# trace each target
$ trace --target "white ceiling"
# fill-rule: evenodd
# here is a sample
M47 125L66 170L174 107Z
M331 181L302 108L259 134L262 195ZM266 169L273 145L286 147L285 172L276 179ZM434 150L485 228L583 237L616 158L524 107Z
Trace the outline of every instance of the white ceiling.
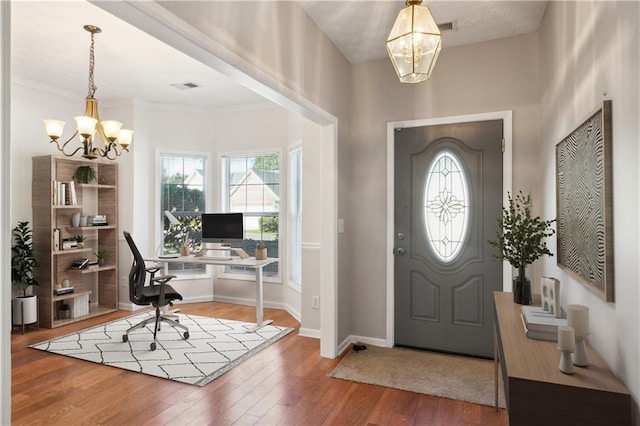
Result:
M398 12L405 7L404 1L395 0L375 1L354 0L350 1L310 1L302 0L300 3L307 13L334 43L352 64L387 57L385 43ZM436 23L440 24L454 22L455 30L443 32L443 48L470 44L535 32L540 28L546 7L547 1L450 1L424 1L423 5L428 6Z
M95 82L98 88L95 95L99 100L112 102L133 97L154 103L186 105L198 108L235 108L264 104L265 100L260 96L93 5L83 1L19 1L12 2L12 39L11 43L12 79L22 83L56 92L61 95L82 99L87 95L88 73L88 58L90 35L82 28L86 23L102 27L102 33L96 35L95 56ZM342 52L350 62L354 63L386 57L385 41L396 15L405 6L403 1L311 1L303 0L299 2L308 14ZM427 3L437 23L455 21L457 29L443 33L443 48L534 32L540 27L547 2L529 1L431 1ZM171 84L196 83L201 87L189 90L178 90Z

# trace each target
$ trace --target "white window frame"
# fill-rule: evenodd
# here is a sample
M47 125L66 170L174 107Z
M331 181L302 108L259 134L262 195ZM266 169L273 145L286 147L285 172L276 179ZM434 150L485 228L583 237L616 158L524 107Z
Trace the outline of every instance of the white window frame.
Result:
M230 157L240 157L277 155L279 159L280 169L280 179L279 183L280 191L280 199L278 216L279 230L279 262L277 275L273 276L269 276L263 275L263 282L282 284L283 271L285 268L286 246L283 247L283 241L286 242L286 215L283 215L282 206L286 205L287 201L283 183L283 176L286 176L286 166L282 160L283 155L281 148L275 148L271 149L266 148L258 150L251 150L231 151L220 153L218 164L220 167L220 184L217 186L220 193L219 203L220 207L219 211L224 212L228 211L228 193L229 185L228 178L227 159ZM217 277L224 279L246 281L255 281L255 271L249 270L245 273L225 273L225 267L217 267Z
M303 149L302 144L297 144L289 149L288 162L287 166L288 174L287 179L288 183L287 192L287 223L292 231L288 233L289 237L286 242L288 266L287 271L287 285L301 294L302 288L302 218L303 213L302 204L302 182L303 176L302 169L303 163ZM297 277L292 276L296 267L299 269ZM295 241L295 236L299 234L299 241ZM298 227L297 233L293 228ZM300 187L299 193L295 190ZM297 167L294 161L298 162ZM293 156L298 156L295 160Z
M197 157L202 158L206 161L205 170L204 182L205 204L205 212L210 209L212 197L211 192L210 172L211 168L210 154L206 152L196 151L170 150L156 150L155 160L156 166L156 174L155 183L156 199L155 206L162 214L162 196L161 192L162 176L162 157ZM175 281L190 280L209 279L213 278L212 268L207 266L203 273L186 273L178 271L171 271L171 274L176 275ZM163 242L163 220L157 219L163 216L155 214L156 222L154 228L154 233L156 236L156 251L160 249ZM169 273L167 265L165 263L165 274Z

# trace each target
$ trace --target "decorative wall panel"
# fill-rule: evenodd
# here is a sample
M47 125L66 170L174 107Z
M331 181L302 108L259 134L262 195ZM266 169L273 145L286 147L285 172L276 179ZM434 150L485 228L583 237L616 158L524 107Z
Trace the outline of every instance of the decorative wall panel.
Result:
M614 302L612 223L611 151L612 137L611 101L604 101L602 106L593 113L570 134L557 144L556 151L557 243L557 261L559 266L569 271L585 286L608 302Z

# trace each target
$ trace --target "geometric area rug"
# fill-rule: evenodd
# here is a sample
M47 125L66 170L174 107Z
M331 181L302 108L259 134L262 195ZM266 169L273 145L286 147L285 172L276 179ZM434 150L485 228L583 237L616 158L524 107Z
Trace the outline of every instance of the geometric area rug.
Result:
M189 328L189 338L184 340L181 331L165 324L158 335L158 343L156 351L151 351L149 346L153 339L153 325L130 332L128 342L122 342L122 336L127 329L150 315L155 315L155 310L117 320L50 340L31 345L32 348L111 366L199 386L205 385L289 333L294 329L268 325L255 332L246 331L256 324L245 322L192 315L179 314L179 322Z
M330 375L335 378L377 385L489 406L495 406L494 362L490 360L396 347L386 348L367 345L367 349L359 352L350 351ZM501 377L499 377L499 407L506 407Z

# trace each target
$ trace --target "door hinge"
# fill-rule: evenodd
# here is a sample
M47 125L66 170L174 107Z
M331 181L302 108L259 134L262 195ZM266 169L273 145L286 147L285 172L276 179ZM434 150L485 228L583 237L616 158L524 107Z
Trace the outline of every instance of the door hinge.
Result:
M502 138L501 145L501 150L503 154L505 151L505 140L506 139Z

